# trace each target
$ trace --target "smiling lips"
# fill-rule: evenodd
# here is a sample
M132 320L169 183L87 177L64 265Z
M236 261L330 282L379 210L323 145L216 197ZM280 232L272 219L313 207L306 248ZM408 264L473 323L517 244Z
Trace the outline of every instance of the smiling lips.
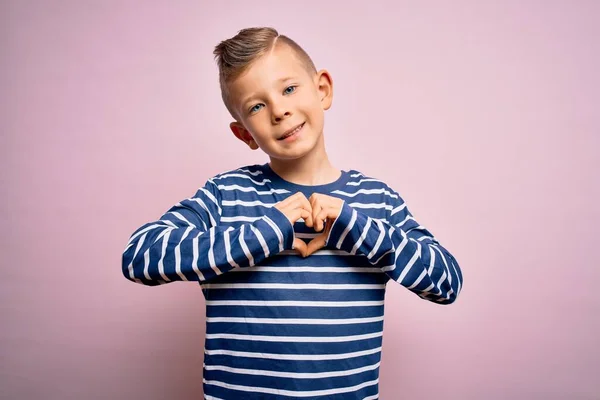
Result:
M304 125L304 121L303 123L288 131L282 136L277 140L283 140L288 137L299 131L303 126Z

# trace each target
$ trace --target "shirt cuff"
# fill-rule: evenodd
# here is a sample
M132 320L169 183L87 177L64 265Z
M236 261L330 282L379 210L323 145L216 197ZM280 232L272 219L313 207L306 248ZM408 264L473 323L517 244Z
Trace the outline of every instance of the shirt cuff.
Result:
M287 217L278 209L274 207L270 207L265 212L263 217L261 217L261 224L264 224L264 229L260 229L260 231L271 248L272 243L277 243L278 246L282 246L284 250L289 250L293 248L293 244L295 237L294 227ZM264 233L268 231L268 235Z
M339 213L332 226L326 241L326 246L331 246L337 249L346 251L347 252L351 252L353 245L353 240L347 240L350 232L358 217L357 212L349 205L344 201Z

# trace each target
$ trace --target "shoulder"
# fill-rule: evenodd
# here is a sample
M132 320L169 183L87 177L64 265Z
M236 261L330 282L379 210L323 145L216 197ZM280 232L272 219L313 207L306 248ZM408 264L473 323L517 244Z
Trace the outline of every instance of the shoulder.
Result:
M239 183L241 181L248 182L248 179L255 181L259 181L263 180L263 170L261 164L254 164L250 165L246 165L219 173L209 178L208 181L216 185L222 185Z
M377 176L370 174L360 170L352 169L347 170L349 177L346 188L355 188L356 190L363 189L372 190L376 190L385 194L390 195L398 196L398 193L386 182L381 178Z
M350 206L368 214L373 218L384 219L389 219L389 215L393 209L401 205L404 201L397 191L396 191L387 183L382 178L364 171L353 169L347 170L349 178L344 186L333 193L347 201Z

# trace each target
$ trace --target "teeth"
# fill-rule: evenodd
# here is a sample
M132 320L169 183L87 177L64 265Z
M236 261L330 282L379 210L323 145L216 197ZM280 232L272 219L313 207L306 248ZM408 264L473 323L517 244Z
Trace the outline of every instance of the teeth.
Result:
M283 137L284 138L286 138L292 135L298 131L300 130L300 128L304 125L302 124L299 126L293 131Z

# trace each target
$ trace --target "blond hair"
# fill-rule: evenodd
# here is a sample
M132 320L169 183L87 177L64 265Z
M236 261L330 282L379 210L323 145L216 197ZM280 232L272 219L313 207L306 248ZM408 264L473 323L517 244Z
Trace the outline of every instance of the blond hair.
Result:
M231 99L228 87L228 83L234 80L250 67L251 64L259 58L273 50L277 45L283 44L289 46L309 73L316 73L316 68L312 60L303 48L298 45L295 41L284 35L280 35L274 28L268 27L252 27L241 30L233 37L219 43L215 48L213 52L219 71L219 80L222 98L225 105L233 118L238 119L235 111L231 103Z

